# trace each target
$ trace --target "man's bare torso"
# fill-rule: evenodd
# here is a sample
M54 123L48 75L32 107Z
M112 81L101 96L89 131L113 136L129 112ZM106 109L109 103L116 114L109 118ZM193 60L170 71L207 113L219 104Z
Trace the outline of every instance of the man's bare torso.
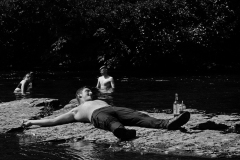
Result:
M103 76L101 76L100 78L99 76L100 89L105 89L105 90L113 87L111 85L112 79L112 78L113 77L109 76L107 78Z
M100 108L107 107L111 106L110 105L103 101L99 100L95 100L93 101L89 101L85 102L72 110L73 113L74 111L74 117L76 121L83 122L91 122L92 113L96 110Z

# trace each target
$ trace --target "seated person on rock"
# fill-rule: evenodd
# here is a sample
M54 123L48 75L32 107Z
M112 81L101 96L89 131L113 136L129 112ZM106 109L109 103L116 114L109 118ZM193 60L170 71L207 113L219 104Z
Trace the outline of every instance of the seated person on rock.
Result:
M102 76L98 78L98 80L96 88L98 88L100 92L105 93L112 93L114 91L115 85L113 77L112 77L108 75L108 71L106 66L102 66L100 69L100 72Z
M25 95L27 92L28 94L31 89L32 85L31 82L32 84L32 78L31 74L27 73L24 77L22 81L20 82L16 88L15 87L14 93L22 93L20 94Z
M152 128L161 129L161 128L171 130L176 130L188 122L190 118L190 112L185 112L176 117L169 119L158 119L151 117L148 115L138 111L123 107L113 107L108 104L104 101L100 100L92 100L92 94L91 90L87 87L83 87L78 89L76 93L76 97L78 101L79 105L75 108L66 113L52 119L28 120L23 120L23 127L27 127L32 125L47 126L51 126L69 123L74 122L78 122L91 123L97 128L110 131L118 138L121 140L128 140L132 139L136 137L136 130L125 129L125 126L136 126L148 128Z

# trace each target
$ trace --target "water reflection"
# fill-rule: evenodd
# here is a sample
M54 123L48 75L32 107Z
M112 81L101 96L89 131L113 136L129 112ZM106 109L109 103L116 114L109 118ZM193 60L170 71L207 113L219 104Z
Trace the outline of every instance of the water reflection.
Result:
M19 137L18 141L19 145L24 145L34 143L42 142L42 138L34 135L29 135L21 134L23 135L18 135L18 139Z
M33 97L32 94L33 96L32 92L28 92L25 94L20 93L22 92L18 92L14 93L16 100L27 99L28 98L32 98Z
M113 97L113 93L106 93L98 92L97 95L97 99L102 100L107 102L108 104L113 105L113 99L114 101Z
M24 156L24 159L31 158L39 159L39 160L43 158L46 159L59 159L57 160L66 159L77 160L81 159L86 160L100 160L105 159L105 154L104 150L110 147L109 146L108 144L96 144L89 141L80 140L74 139L66 141L41 141L41 137L37 137L33 135L19 135L19 139L14 140L16 144L15 145L19 148L16 154L20 154L20 155ZM10 157L13 158L14 156ZM16 143L19 142L18 144Z
M103 157L105 148L108 148L109 146L110 145L100 144L95 144L88 141L78 141L80 142L70 143L68 145L69 149L66 150L68 150L70 154L83 158L85 160L87 159L100 160L105 158Z
M60 143L58 142L41 142L37 141L34 137L28 136L9 134L0 134L0 147L1 159L5 160L11 159L20 160L31 160L33 159L38 160L47 159L51 160L52 159L65 160L69 159L74 160L107 160L105 159L113 160L111 159L118 160L146 160L144 159L153 160L159 160L157 159L166 160L189 160L193 159L193 157L176 156L166 155L162 155L150 153L135 153L130 151L126 152L122 150L117 151L113 151L109 144L101 144L93 143L89 141L79 140L81 141L71 142L73 141ZM205 158L195 157L194 158L196 160L201 160Z

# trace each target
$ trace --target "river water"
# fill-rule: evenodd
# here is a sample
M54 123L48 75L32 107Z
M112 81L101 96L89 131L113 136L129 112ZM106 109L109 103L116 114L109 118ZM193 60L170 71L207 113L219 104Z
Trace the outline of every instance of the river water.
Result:
M160 112L167 109L172 109L175 93L179 94L179 100L184 102L188 108L192 108L205 111L209 113L222 114L240 113L240 75L217 75L185 76L147 76L130 74L126 75L115 72L109 73L114 77L117 91L105 100L117 106L122 106L150 112ZM102 160L109 159L124 160L145 159L154 160L161 159L165 160L188 159L193 159L190 157L183 157L167 156L152 154L144 154L119 151L113 152L110 146L105 144L97 144L90 142L84 141L57 143L29 143L25 144L19 143L18 137L13 134L2 134L0 137L0 159L28 159L45 160L56 159L60 160L65 159L84 159ZM63 106L67 104L70 100L74 98L77 89L84 85L96 86L97 80L99 73L95 72L72 72L68 71L62 72L52 71L40 72L35 72L35 76L33 86L32 98L58 98ZM0 72L0 103L15 100L16 98L13 91L26 72L12 72Z

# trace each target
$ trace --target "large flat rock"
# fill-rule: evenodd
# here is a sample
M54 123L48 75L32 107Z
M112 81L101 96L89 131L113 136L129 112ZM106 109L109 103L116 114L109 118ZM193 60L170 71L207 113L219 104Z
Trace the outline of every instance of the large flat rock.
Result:
M137 129L137 138L127 142L121 142L110 132L94 128L91 124L78 122L56 126L48 127L31 126L31 127L16 133L19 137L19 143L34 143L68 141L74 142L82 139L92 141L96 143L106 143L111 144L110 149L114 151L122 150L127 151L139 152L143 154L146 153L169 154L187 156L210 157L233 157L240 156L240 144L239 124L240 116L235 114L229 115L220 115L200 113L199 111L192 109L188 109L191 114L191 119L182 129L174 131L170 131L163 129L154 129L135 127L126 127L129 128ZM18 123L14 123L14 125L10 125L6 128L15 127L20 127L20 120L39 114L39 110L38 107L29 107L29 104L24 104L29 100L19 101L9 102L7 106L15 106L11 104L22 104L21 106L27 109L21 109L21 112L17 112L13 111L14 116L10 115L17 118ZM54 111L52 115L44 118L53 118L68 111L76 105L70 104L59 110ZM173 114L159 113L146 113L157 118L172 118ZM1 110L0 115L1 120L4 117L8 119L9 117L3 116L5 108L2 112L2 107L7 105L2 103L0 106ZM9 125L6 123L0 123L1 127ZM29 137L31 137L31 141L29 141Z
M60 105L60 101L56 99L42 98L40 98L36 99L31 98L29 99L25 99L13 101L5 103L0 103L0 133L5 133L18 128L21 124L23 119L38 119L47 115L52 114L53 109L54 110L59 109Z

